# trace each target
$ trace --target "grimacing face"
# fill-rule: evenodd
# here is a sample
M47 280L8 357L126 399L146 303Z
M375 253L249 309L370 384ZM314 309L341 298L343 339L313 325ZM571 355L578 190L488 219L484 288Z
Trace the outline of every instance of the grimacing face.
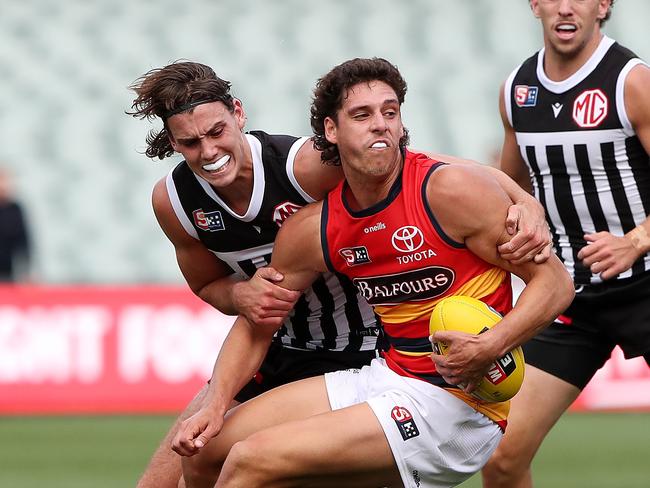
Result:
M225 187L232 183L238 175L247 158L247 143L242 132L246 119L244 111L240 101L236 99L233 112L229 111L225 104L219 101L202 104L195 107L192 111L173 115L167 121L167 125L171 143L174 150L182 154L192 171L216 188Z
M325 121L325 134L328 140L337 145L344 165L361 174L372 176L382 176L393 170L395 163L401 160L399 142L404 133L398 97L393 89L383 81L376 80L357 84L349 88L342 105L337 114L337 122L328 117Z

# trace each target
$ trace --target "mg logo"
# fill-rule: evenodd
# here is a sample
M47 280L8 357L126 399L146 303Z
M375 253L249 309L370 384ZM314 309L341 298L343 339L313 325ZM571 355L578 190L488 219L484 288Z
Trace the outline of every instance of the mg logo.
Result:
M302 206L287 201L275 207L274 212L273 219L276 224L280 227L287 218L299 210Z
M415 251L421 247L424 241L422 233L419 228L412 226L404 226L395 231L392 236L392 244L395 249L401 252L406 253Z
M599 89L588 90L580 94L576 99L573 106L573 119L579 127L588 128L593 128L599 125L606 117L608 113L608 100L604 93Z

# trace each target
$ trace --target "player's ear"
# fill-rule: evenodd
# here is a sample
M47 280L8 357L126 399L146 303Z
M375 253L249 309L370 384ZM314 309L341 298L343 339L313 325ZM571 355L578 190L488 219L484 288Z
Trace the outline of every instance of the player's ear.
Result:
M177 144L178 145L171 131L172 130L166 129L168 139L174 151L179 152L177 148Z
M337 133L336 124L334 120L330 117L326 117L324 121L324 134L329 143L337 144Z
M599 3L599 7L597 19L601 21L604 20L611 6L611 0L600 0Z
M540 16L538 8L538 1L536 0L529 0L529 5L531 9L531 10L536 18L539 18Z
M242 131L247 120L242 101L234 97L233 102L234 107L233 110L233 115L237 121L238 127Z

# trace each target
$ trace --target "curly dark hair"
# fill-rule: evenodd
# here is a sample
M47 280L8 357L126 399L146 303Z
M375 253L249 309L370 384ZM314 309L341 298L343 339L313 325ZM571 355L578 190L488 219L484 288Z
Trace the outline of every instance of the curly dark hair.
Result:
M615 0L610 0L610 5L604 18L599 20L599 25L602 27L605 23L611 17L612 11L613 5L614 7ZM528 0L530 6L531 0Z
M325 136L325 120L328 116L336 122L337 118L337 112L342 106L348 90L353 86L360 83L375 81L381 81L389 85L395 91L400 105L404 102L407 89L407 85L396 66L384 59L375 57L370 59L356 58L345 62L335 67L328 73L318 80L314 90L310 114L311 127L314 133L313 144L316 149L322 151L320 159L328 164L341 165L338 147L327 140ZM404 135L400 140L400 147L405 148L409 141L408 131L404 129Z
M174 154L169 138L167 119L175 114L190 111L199 104L216 101L223 102L230 112L234 112L234 98L230 93L231 83L218 77L211 67L198 63L178 60L164 67L150 70L131 84L128 88L135 92L137 96L131 106L132 110L125 113L138 118L151 120L158 116L163 122L163 129L159 131L151 130L146 139L147 147L145 154L152 159L157 157L161 160Z

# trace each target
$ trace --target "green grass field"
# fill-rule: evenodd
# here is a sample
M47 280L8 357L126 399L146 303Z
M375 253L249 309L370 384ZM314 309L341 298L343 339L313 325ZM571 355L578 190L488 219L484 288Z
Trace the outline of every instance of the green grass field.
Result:
M101 488L134 486L151 453L172 421L171 416L115 417L0 417L0 487L41 488ZM650 488L650 413L642 414L566 414L547 440L536 460L535 479L537 488ZM479 475L460 486L464 488L480 487Z

